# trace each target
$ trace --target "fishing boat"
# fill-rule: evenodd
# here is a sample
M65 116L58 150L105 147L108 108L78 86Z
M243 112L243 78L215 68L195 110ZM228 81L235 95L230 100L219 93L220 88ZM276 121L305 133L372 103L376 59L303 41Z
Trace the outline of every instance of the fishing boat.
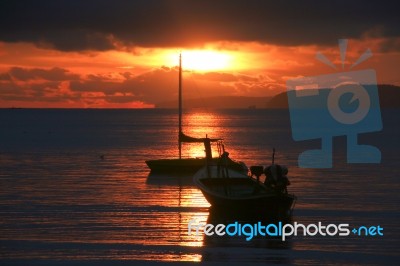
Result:
M296 198L294 194L289 194L286 187L290 184L286 176L287 172L287 168L281 166L273 163L271 166L265 168L262 166L254 166L250 167L251 173L247 175L226 167L226 163L227 153L223 153L217 165L210 162L196 173L193 178L193 182L202 192L207 201L209 202L214 210L221 210L226 213L228 212L245 213L255 215L262 215L266 217L286 218L290 216L294 206ZM265 181L261 183L260 178L262 174L266 175Z
M193 174L201 168L206 164L206 158L182 158L182 143L205 143L205 141L213 143L219 145L222 143L222 139L199 138L192 137L184 134L182 127L182 56L180 53L179 60L179 81L178 100L179 104L178 131L178 150L179 154L178 158L169 158L163 159L147 160L146 163L153 173L188 173ZM230 159L227 162L228 167L240 172L248 172L247 168L244 163L235 161ZM218 157L213 158L210 150L210 161L215 163L218 161Z

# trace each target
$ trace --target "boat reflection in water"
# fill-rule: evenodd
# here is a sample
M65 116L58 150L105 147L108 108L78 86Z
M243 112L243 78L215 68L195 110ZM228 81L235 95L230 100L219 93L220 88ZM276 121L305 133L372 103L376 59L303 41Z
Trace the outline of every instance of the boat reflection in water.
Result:
M292 243L290 238L283 242L279 236L274 237L257 234L257 236L253 231L254 235L250 239L244 234L232 236L227 235L219 236L215 234L210 236L204 234L203 239L203 244L205 248L202 254L202 261L216 261L221 260L221 256L226 256L228 261L235 262L244 262L247 260L258 261L264 263L273 263L286 265L291 263L290 259L286 256L288 255L287 250L292 250ZM259 223L263 225L278 222L275 220L271 220L270 217L254 216L243 215L243 213L221 212L221 209L210 207L207 223L215 225L222 224L227 225L236 223L242 226L246 224L253 225ZM281 223L291 223L290 219L285 221ZM257 259L254 258L256 253ZM247 227L246 232L249 232ZM218 252L213 251L218 249Z
M363 143L378 143L384 155L381 165L367 164L346 164L346 138L338 138L337 149L333 155L335 167L329 170L297 168L298 155L310 145L320 145L316 142L296 143L291 140L290 122L288 110L216 110L212 112L189 110L184 117L185 133L191 136L224 136L231 157L255 166L266 161L264 150L273 148L272 143L284 152L277 154L277 160L290 166L291 186L287 187L300 199L296 204L293 221L306 225L313 224L347 223L356 226L381 225L387 233L382 237L361 237L356 235L324 237L294 236L283 243L278 239L258 236L249 241L242 237L222 237L188 234L188 222L195 218L198 222L223 223L246 220L238 216L226 217L226 211L214 212L200 190L192 184L192 176L164 175L152 175L143 161L154 158L176 158L177 143L176 110L90 110L29 109L13 110L2 109L0 114L6 127L1 129L0 174L1 243L0 252L0 265L48 265L61 264L124 265L139 264L145 261L210 261L216 264L230 262L246 265L253 263L292 265L391 265L398 260L398 206L399 198L398 169L400 142L396 141L400 131L398 120L399 110L383 112L386 128L382 133L362 136ZM204 155L203 144L190 143L183 147L184 154L195 157Z
M249 242L243 235L239 236L209 236L205 234L203 229L205 224L228 224L233 222L248 223L262 222L264 224L271 221L270 217L266 217L261 215L249 216L248 214L223 211L219 208L211 207L202 194L200 190L194 187L190 176L182 174L168 174L150 173L147 179L146 184L151 187L157 187L160 191L160 195L168 194L171 202L169 207L166 206L166 215L169 219L162 219L165 229L170 228L162 234L154 244L164 246L175 242L174 253L162 258L157 255L157 259L165 261L173 260L178 261L221 261L224 256L224 261L249 260L254 261L254 252L259 253L260 260L264 262L288 263L284 250L291 249L291 240L283 242L280 238L264 236L255 236ZM197 235L194 229L189 233L189 224L194 222L200 225ZM252 249L252 253L245 254L244 251ZM162 221L148 221L152 224L158 223ZM282 250L282 252L277 253L276 250ZM171 215L174 211L176 215ZM285 223L290 221L286 219Z

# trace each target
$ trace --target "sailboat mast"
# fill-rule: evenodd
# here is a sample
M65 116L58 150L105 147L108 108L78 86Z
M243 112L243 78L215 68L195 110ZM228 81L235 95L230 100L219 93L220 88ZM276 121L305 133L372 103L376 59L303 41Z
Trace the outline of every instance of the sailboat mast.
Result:
M179 130L178 134L179 152L179 159L181 159L181 137L180 138L182 131L182 55L180 52L179 59L179 94L178 98L179 96L178 102L179 100Z

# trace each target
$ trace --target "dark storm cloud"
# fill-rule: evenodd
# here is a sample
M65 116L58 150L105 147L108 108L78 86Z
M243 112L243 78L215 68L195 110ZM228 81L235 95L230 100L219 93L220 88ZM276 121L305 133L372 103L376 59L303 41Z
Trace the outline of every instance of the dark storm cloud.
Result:
M11 78L9 74L7 73L0 73L0 81L7 81L11 80Z
M339 38L357 38L370 31L374 31L385 37L394 37L400 35L400 25L396 1L343 1L276 1L248 0L244 1L226 0L213 1L209 0L143 0L129 1L115 0L111 1L101 0L92 1L64 0L44 0L40 1L4 0L0 2L0 40L8 42L33 42L38 45L54 47L63 51L80 50L108 50L120 45L133 45L149 47L177 46L182 47L208 42L224 40L231 41L254 41L284 45L321 44L332 44Z
M13 67L6 72L0 73L0 77L4 77L0 83L0 100L37 101L49 102L78 101L82 99L103 100L109 103L127 103L137 101L152 104L176 100L178 91L178 68L161 67L139 75L134 75L127 72L119 73L121 78L113 79L106 75L100 75L90 74L83 77L63 69L54 68L50 69L28 69ZM223 95L270 95L274 81L261 77L255 77L239 74L238 75L211 72L201 74L188 72L184 72L184 98L188 99L193 98L218 96Z
M13 83L8 83L0 83L0 99L5 99L5 97L15 96L19 96L24 94L24 92L22 88L21 88L17 85Z
M68 70L56 67L51 69L43 69L35 68L31 69L16 67L12 67L8 73L4 73L1 75L5 76L6 75L11 76L15 79L22 81L27 81L35 79L41 79L50 81L54 81L73 80L79 79L79 75L75 74L71 74Z

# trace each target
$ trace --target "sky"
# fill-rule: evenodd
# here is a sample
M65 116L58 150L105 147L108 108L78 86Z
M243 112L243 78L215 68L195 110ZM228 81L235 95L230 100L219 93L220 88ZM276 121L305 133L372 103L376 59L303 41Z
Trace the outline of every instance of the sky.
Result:
M77 108L146 108L165 101L176 100L178 91L178 56L182 52L184 98L203 98L211 96L271 96L286 90L286 81L290 78L321 75L349 71L351 65L369 48L373 56L351 70L376 69L378 83L400 85L400 17L394 1L327 1L207 0L134 0L130 1L48 0L35 1L0 0L0 107ZM342 68L338 45L338 39L349 39L345 62ZM336 65L336 70L316 60L316 52L321 52Z

